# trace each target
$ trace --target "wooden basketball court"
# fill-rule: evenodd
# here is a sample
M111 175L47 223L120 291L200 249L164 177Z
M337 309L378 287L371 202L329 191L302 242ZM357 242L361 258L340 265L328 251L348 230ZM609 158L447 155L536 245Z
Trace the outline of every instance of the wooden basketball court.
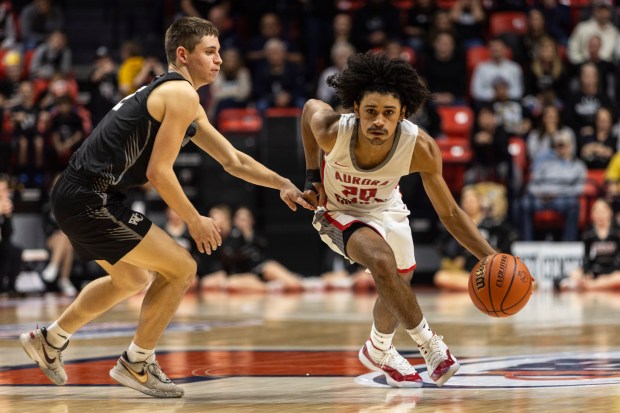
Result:
M375 295L346 292L324 292L297 294L239 294L213 293L188 294L160 344L158 359L170 377L186 389L184 399L155 399L114 384L107 373L131 340L142 297L137 296L117 307L76 334L64 355L69 380L67 386L53 386L18 346L18 334L39 325L48 325L71 300L54 296L16 300L0 299L0 411L4 413L127 412L364 412L439 412L443 413L490 412L620 412L620 295L611 293L565 294L537 291L524 310L512 318L494 319L480 313L472 304L467 293L441 293L432 289L417 288L419 300L433 329L442 335L463 367L442 389L429 382L424 363L409 337L400 329L395 340L396 347L422 372L425 387L418 389L395 389L386 386L382 376L367 371L357 360L357 351L368 336Z

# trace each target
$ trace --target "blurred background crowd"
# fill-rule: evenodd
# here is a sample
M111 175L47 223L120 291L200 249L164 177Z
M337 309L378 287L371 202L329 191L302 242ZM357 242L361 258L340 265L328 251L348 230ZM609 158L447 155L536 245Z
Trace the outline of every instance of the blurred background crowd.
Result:
M75 0L0 0L0 226L0 292L14 293L16 277L31 264L48 289L58 289L68 295L75 295L79 277L96 275L98 270L75 262L70 244L56 227L46 202L55 178L80 144L114 104L167 69L162 41L166 27L179 16L198 16L211 20L219 29L223 67L216 82L198 91L212 122L240 147L300 185L304 182L296 119L306 99L319 98L342 110L337 98L325 82L328 76L342 70L350 54L372 50L405 59L418 70L435 97L410 118L436 138L444 158L444 175L454 195L494 246L506 252L516 240L585 241L589 261L602 259L607 266L593 272L590 261L581 269L586 278L617 272L620 240L615 231L620 218L620 39L618 6L611 0L152 0L79 1ZM310 228L310 217L302 212L293 218L275 213L273 201L237 182L228 186L208 159L187 151L179 160L179 177L198 207L219 217L231 240L217 257L199 257L199 285L205 288L298 290L312 288L373 288L370 275L324 250ZM417 243L432 245L441 257L439 268L429 269L437 286L460 289L473 259L443 232L416 176L404 178L400 189L412 212L412 229ZM132 195L134 207L159 218L155 219L190 249L194 248L182 224L146 186ZM17 232L31 230L12 217L36 213L44 224L42 244ZM32 258L23 252L38 248L46 251L42 258ZM266 233L265 237L255 234L253 226ZM231 187L235 195L222 196ZM578 279L567 286L583 285Z

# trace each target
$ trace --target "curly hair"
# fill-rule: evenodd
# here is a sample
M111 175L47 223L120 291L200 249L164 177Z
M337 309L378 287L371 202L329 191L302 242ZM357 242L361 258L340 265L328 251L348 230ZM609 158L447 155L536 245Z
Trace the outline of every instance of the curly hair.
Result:
M330 76L327 80L327 84L334 89L344 108L352 108L355 102L359 103L365 94L371 92L376 92L384 94L390 94L398 98L401 104L405 109L405 117L409 117L413 113L431 96L430 92L423 83L416 71L403 59L391 59L384 53L369 51L364 54L360 53L352 55L348 60L346 68L340 73Z

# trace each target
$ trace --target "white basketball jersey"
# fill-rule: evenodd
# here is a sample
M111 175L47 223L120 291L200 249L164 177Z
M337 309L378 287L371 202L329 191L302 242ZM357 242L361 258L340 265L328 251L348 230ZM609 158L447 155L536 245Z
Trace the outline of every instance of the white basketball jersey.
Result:
M386 158L382 163L371 169L361 169L357 164L354 151L357 136L358 122L354 114L343 114L340 119L337 140L331 152L324 157L323 168L323 183L327 196L326 210L340 210L353 211L364 213L385 211L396 201L401 199L398 183L401 177L408 175L418 132L418 126L407 120L400 121L396 132L393 146Z

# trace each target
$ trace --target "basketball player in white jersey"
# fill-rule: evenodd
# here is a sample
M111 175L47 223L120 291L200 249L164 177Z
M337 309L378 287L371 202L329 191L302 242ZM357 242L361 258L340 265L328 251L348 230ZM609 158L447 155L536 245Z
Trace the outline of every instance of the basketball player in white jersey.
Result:
M53 212L61 229L68 236L81 261L94 260L110 274L88 284L72 304L48 327L37 328L20 336L20 342L26 353L55 384L62 385L68 381L61 355L73 333L118 303L148 287L142 305L139 322L132 343L110 371L110 376L121 384L154 397L181 397L185 392L167 377L155 358L155 346L180 304L185 292L196 275L196 263L189 253L160 228L139 212L131 210L125 203L127 190L151 182L164 201L187 223L188 229L200 252L210 253L222 244L219 229L211 218L200 215L185 194L173 170L173 165L182 146L190 139L222 165L226 171L249 182L279 190L281 199L294 211L297 203L309 209L315 209L302 198L302 193L291 182L234 148L209 122L195 90L214 81L222 64L217 28L209 21L191 16L175 20L166 32L165 47L169 65L167 72L122 100L105 116L73 156L51 194ZM151 284L150 271L156 274Z
M369 339L359 352L359 359L369 369L384 373L389 384L395 387L420 387L423 380L416 370L393 347L392 340L396 327L401 323L417 345L426 362L428 375L440 387L459 369L459 364L439 335L432 331L418 304L410 282L416 264L407 208L403 202L398 187L400 177L413 173L420 173L426 191L443 224L460 243L480 259L496 252L483 237L467 214L457 205L442 175L442 161L439 149L433 138L406 119L420 107L430 94L410 65L400 59L390 60L386 55L370 52L352 56L343 72L328 79L328 84L334 88L344 108L353 108L353 113L339 115L327 104L318 100L309 100L304 107L301 124L307 171L304 198L318 207L313 223L323 241L337 252L369 269L375 280L379 296L374 307L374 321Z

